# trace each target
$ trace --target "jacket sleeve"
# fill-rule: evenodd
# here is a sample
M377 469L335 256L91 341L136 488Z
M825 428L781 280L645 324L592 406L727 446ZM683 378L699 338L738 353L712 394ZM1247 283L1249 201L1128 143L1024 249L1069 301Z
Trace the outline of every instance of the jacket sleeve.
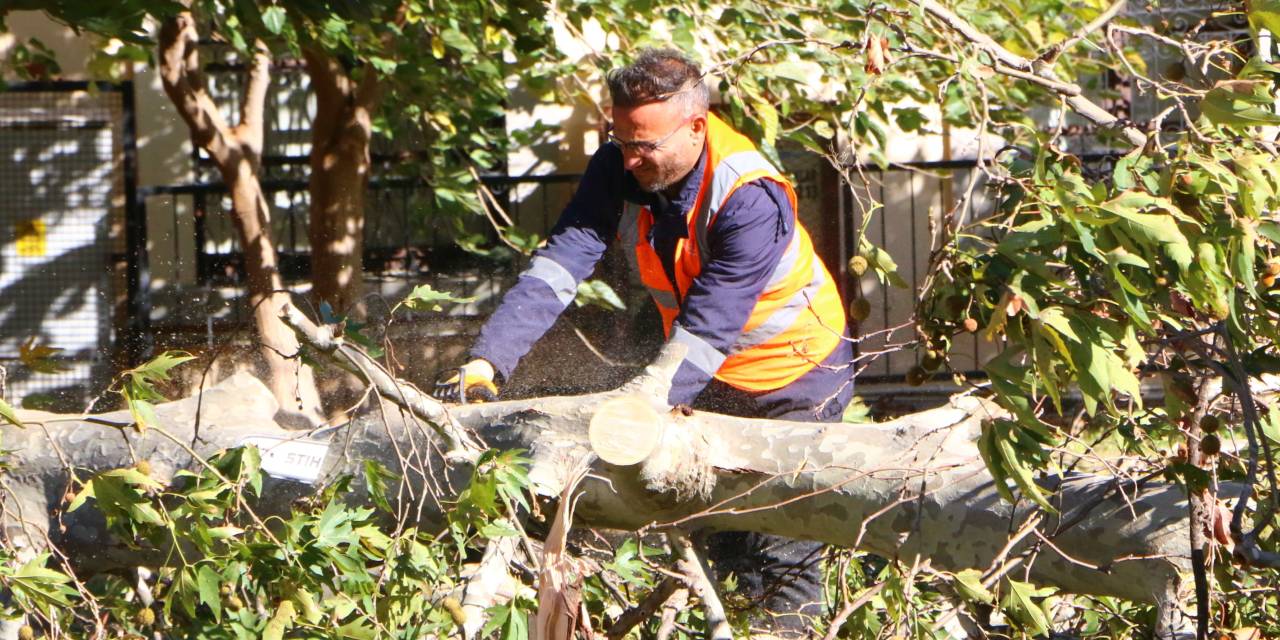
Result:
M531 262L482 328L469 355L490 361L503 379L508 378L520 360L545 333L575 297L578 283L588 277L616 234L617 223L622 204L622 159L620 151L614 145L604 145L592 158L574 195L549 235L547 244L536 252Z
M794 213L783 188L775 182L763 180L739 187L723 205L712 224L708 238L710 255L704 258L700 273L691 284L675 322L669 340L686 344L690 348L686 359L677 370L668 399L671 404L690 404L710 381L741 335L750 315L795 232Z

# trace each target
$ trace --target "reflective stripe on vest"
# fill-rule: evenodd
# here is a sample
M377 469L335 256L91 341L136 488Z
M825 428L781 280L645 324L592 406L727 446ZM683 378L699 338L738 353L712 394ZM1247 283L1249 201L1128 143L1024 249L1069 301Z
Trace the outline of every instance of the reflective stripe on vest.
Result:
M619 235L624 247L624 252L632 272L638 275L641 283L659 307L665 307L673 312L678 310L678 302L674 290L653 287L643 277L639 263L638 254L638 244L641 240L639 236L639 217L643 207L626 201L619 225Z
M780 174L759 152L753 150L739 152L724 158L715 169L712 180L702 204L696 224L695 234L699 250L703 256L709 253L708 231L719 209L742 177L752 174L775 176Z
M752 329L741 334L731 349L734 354L763 344L780 334L793 324L803 311L809 308L811 301L817 299L825 278L825 273L821 264L814 260L811 279L807 285L796 293L780 308L774 311L765 322Z

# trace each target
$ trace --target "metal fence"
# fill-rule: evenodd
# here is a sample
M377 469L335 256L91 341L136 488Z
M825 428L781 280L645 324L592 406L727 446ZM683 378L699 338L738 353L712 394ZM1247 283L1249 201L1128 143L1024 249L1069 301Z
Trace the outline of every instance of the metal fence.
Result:
M994 203L985 189L986 179L974 159L895 164L884 170L867 166L851 168L853 182L840 192L842 252L833 268L840 273L846 302L862 296L871 303L871 316L854 327L862 383L898 383L904 381L907 372L920 361L916 350L896 348L915 339L912 319L917 301L916 293L925 278L931 252L938 246L938 230L945 214L953 214L960 225L975 222L992 214ZM890 254L908 288L884 286L870 270L861 279L848 272L847 259L858 253L856 243L860 229L867 240ZM997 346L976 335L955 337L950 354L951 367L970 376L981 376L980 366L999 351ZM1085 176L1092 180L1109 180L1117 155L1100 148L1081 154ZM963 199L971 181L976 181L971 199Z
M9 84L0 93L0 193L4 194L5 206L0 208L0 360L7 372L7 399L33 406L78 410L99 390L110 370L108 355L130 289L138 285L127 257L137 246L138 213L130 207L137 173L131 83L42 82ZM17 363L24 346L42 345L62 349L53 360L57 370L42 372Z
M367 292L393 299L412 286L425 283L475 300L450 309L455 316L477 317L489 314L496 304L496 294L506 287L523 267L524 258L514 252L499 250L488 256L462 250L456 241L462 235L477 235L494 245L494 231L481 217L455 218L438 214L429 184L409 178L371 179L366 197L363 259ZM153 238L177 264L175 282L153 286L141 305L150 328L174 332L204 332L209 340L222 328L239 327L250 321L243 281L243 255L230 215L230 199L225 185L217 183L146 187L139 191L149 219L163 218L176 232L166 238ZM304 291L310 268L310 249L308 241L309 193L305 180L265 180L261 183L272 213L272 232L276 239L281 275L287 284ZM542 233L555 221L560 206L580 178L574 173L524 177L492 176L483 179L523 230Z

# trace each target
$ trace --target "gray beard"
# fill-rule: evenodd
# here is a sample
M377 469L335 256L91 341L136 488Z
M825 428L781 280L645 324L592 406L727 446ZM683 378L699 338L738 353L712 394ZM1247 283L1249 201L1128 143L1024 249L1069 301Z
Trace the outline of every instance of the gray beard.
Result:
M659 193L665 191L682 180L685 175L670 175L670 173L661 173L652 184L639 184L639 179L637 182L641 190L648 193Z

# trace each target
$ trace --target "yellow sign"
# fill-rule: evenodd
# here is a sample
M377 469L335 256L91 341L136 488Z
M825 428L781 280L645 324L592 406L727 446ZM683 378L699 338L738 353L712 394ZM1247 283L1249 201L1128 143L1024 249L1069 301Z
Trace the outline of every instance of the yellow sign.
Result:
M44 221L39 219L34 219L19 222L15 224L16 249L19 257L42 257L46 255L47 249L47 240L46 225Z

